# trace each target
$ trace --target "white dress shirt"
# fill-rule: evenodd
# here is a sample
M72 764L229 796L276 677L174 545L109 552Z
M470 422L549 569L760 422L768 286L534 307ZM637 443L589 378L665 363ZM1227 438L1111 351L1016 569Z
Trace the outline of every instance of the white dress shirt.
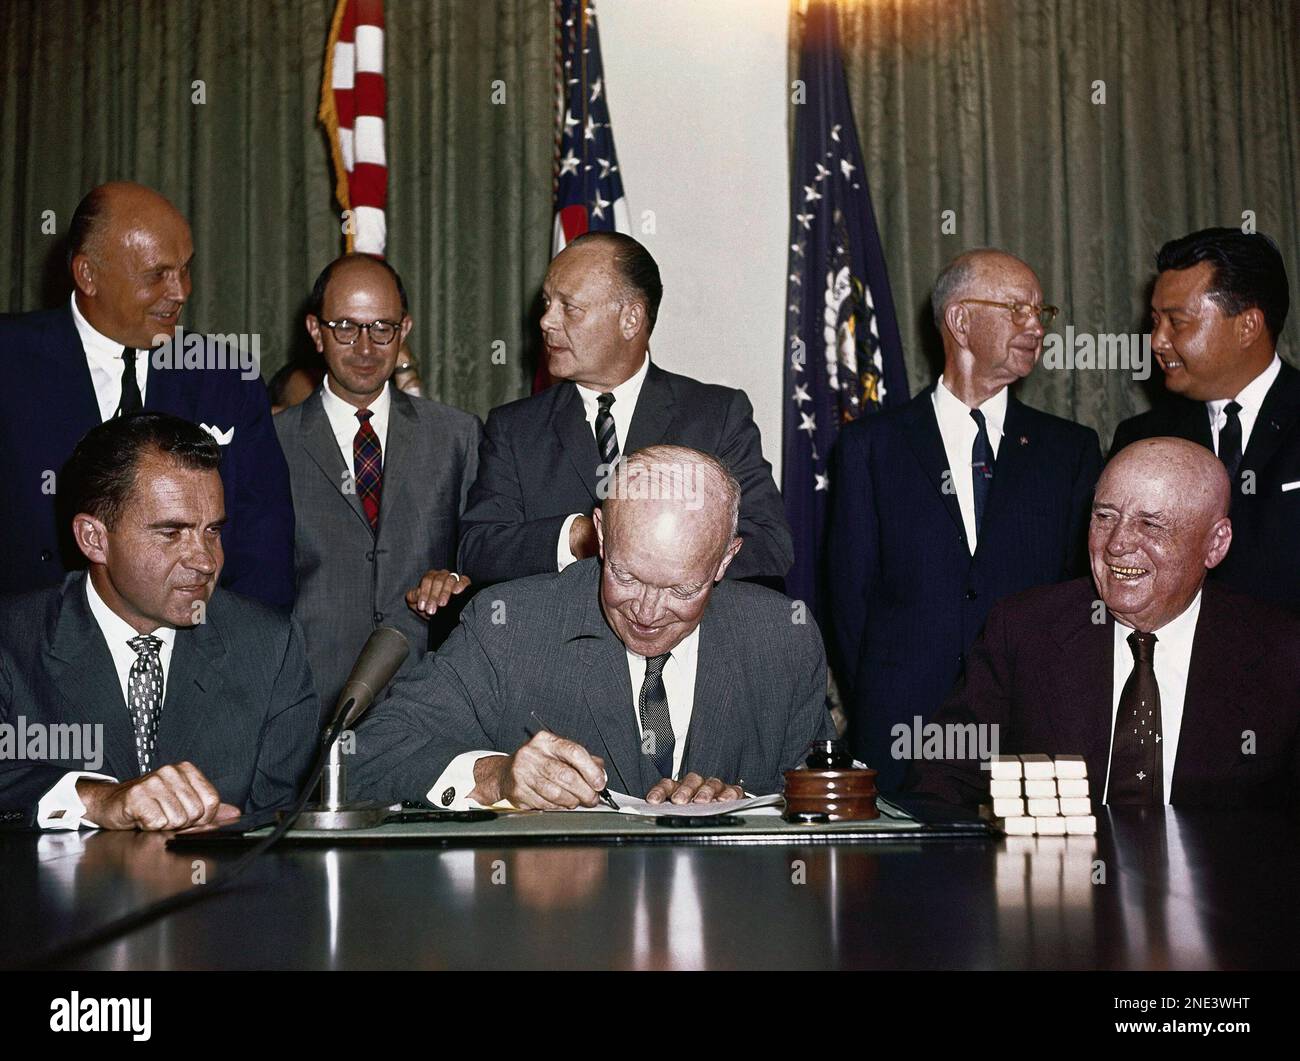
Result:
M1153 661L1160 699L1163 787L1163 803L1168 804L1170 799L1194 636L1202 598L1199 591L1184 612L1155 632L1156 639ZM1113 626L1113 673L1111 747L1122 693L1135 665L1133 653L1127 641L1133 629L1116 622ZM1108 795L1110 767L1108 750L1107 778L1103 798L1104 803Z
M648 352L642 365L635 374L612 390L614 400L610 408L615 427L615 432L620 454L624 453L624 448L636 406L650 363ZM557 570L561 571L576 560L569 547L569 534L573 522L581 513L573 513L567 517L561 528L557 543ZM598 398L602 392L575 384L583 405L585 418L595 439L595 421L599 409Z
M127 712L129 676L131 667L138 657L129 642L139 634L108 606L96 590L88 575L83 582L88 605L110 652L122 693L123 712ZM84 818L85 808L76 791L76 782L84 777L117 782L117 778L91 771L71 771L46 793L38 803L37 826L44 829L75 829L83 825L94 825ZM165 699L166 682L176 633L174 628L161 626L150 632L162 642L158 652L163 676L163 695Z
M321 390L323 406L346 466L350 471L354 470L353 443L362 423L357 417L358 408L337 395L332 389L331 377L327 374ZM381 459L386 452L387 432L391 407L390 384L386 385L368 408L372 414L369 422L374 430L380 445Z
M121 400L125 345L101 334L85 318L78 307L75 292L71 297L71 307L74 323L85 353L102 422L112 417ZM135 365L136 377L142 401L146 396L149 356L149 350L144 350L137 353Z
M1241 408L1238 416L1241 427L1241 444L1243 456L1246 451L1252 431L1267 393L1281 370L1281 360L1276 351L1270 364L1233 399L1222 399L1206 402L1215 452L1219 454L1219 434L1226 422L1225 408L1229 401L1236 401Z
M679 777L693 709L701 625L674 647L662 673L674 737L673 762L673 778ZM477 750L463 753L454 758L425 795L433 806L456 810L472 809L481 805L467 798L475 786L473 768L478 759L506 753ZM645 735L640 721L639 694L645 676L646 658L626 649L626 656L632 693L629 709L636 720L639 738ZM628 793L642 798L646 793Z
M978 434L978 428L968 407L949 390L941 373L932 395L932 401L964 527L969 550L973 556L977 547L977 541L971 460L973 445ZM1004 387L978 407L985 416L986 428L994 458L999 454L1008 402L1008 391Z

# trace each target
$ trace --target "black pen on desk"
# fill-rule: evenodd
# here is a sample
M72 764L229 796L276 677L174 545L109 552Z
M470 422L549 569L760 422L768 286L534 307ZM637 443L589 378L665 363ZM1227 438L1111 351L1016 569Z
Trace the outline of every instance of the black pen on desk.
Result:
M600 800L613 810L618 811L619 807L610 794L607 787L600 789L597 794ZM543 720L537 715L535 711L530 711L530 715L546 730L558 736L560 735Z

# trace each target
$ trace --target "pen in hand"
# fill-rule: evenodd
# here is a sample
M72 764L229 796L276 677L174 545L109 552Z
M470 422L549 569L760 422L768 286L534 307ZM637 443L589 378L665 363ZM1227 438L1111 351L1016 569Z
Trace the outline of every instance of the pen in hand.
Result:
M598 791L598 798L610 808L618 812L619 807L610 794L606 786ZM537 714L535 711L530 711L531 717L544 729L559 737L559 734L543 720Z

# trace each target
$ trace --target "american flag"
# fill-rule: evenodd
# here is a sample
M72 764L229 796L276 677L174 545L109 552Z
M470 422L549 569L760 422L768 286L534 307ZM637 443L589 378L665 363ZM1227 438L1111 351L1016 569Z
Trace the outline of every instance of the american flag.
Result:
M345 227L347 250L383 256L386 244L386 206L388 174L385 147L386 82L384 72L384 0L338 0L327 45L319 118L329 135L336 180L336 195L341 211L351 211L351 224Z
M558 254L571 240L588 231L616 231L630 233L631 225L615 148L602 65L594 0L555 0L556 26L556 90L557 110L552 254ZM550 381L543 362L538 369L533 390L543 389Z
M824 526L830 482L828 460L841 424L883 407L906 402L908 387L887 273L853 118L839 47L836 13L831 3L813 0L806 15L800 65L803 98L795 97L796 146L792 178L786 340L784 367L783 497L795 544L795 563L787 578L787 591L820 615L820 591L824 578L832 576L833 557L823 557Z

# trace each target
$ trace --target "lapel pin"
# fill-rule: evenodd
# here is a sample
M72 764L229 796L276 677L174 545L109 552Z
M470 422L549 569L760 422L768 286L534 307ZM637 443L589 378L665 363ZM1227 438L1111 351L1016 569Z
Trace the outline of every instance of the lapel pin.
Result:
M1019 444L1022 446L1027 446L1029 443L1028 437L1023 435L1019 436Z

